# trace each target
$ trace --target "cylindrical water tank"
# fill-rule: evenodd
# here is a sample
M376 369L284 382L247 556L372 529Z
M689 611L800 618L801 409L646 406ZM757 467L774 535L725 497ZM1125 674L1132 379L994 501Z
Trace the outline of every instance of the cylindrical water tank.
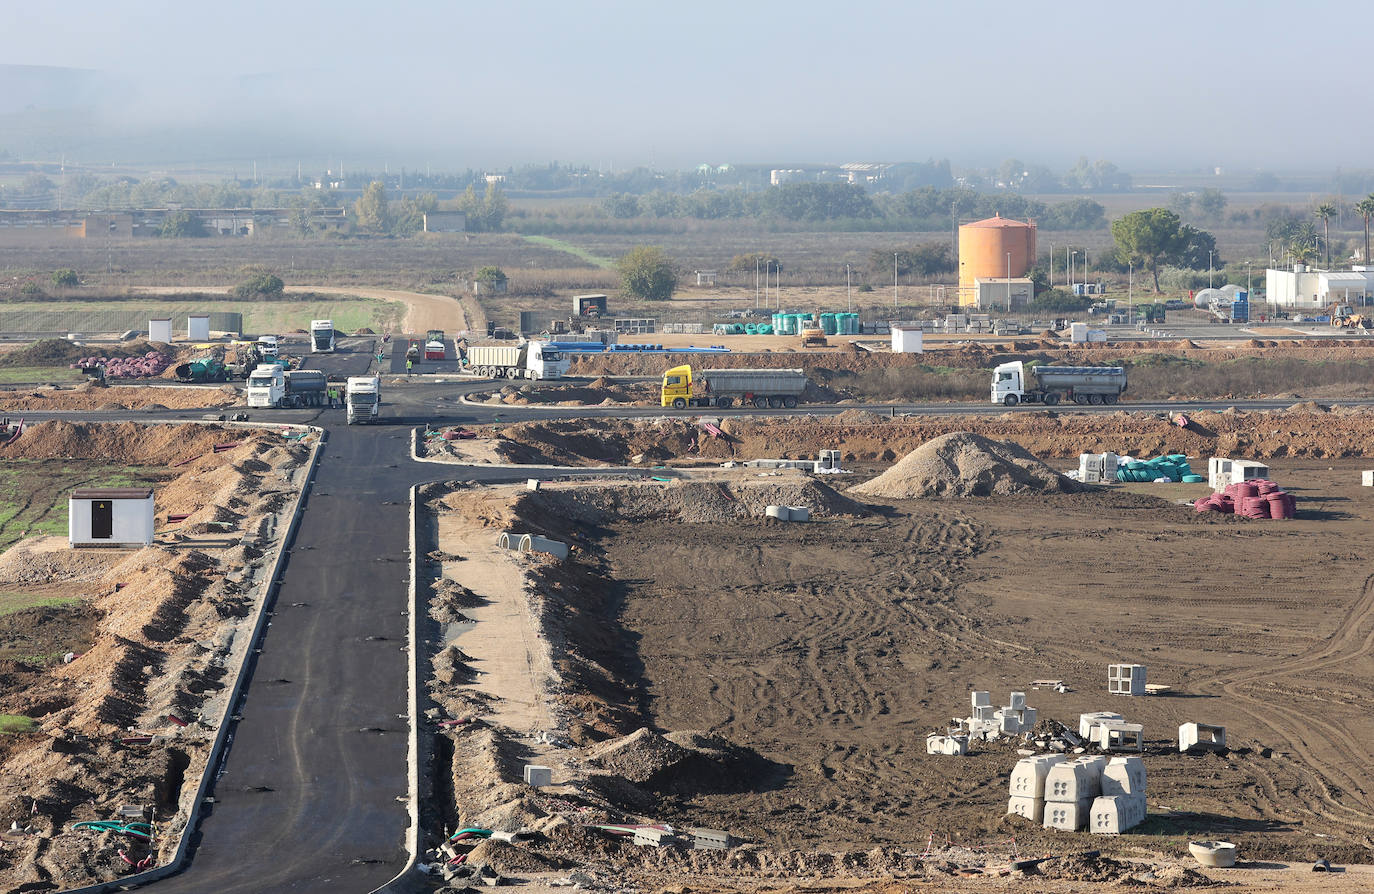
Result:
M1035 261L1036 245L1036 229L1035 224L996 217L959 226L959 284L961 295L974 296L975 279L1025 277Z
M826 335L837 335L836 316L834 313L821 313L820 323L822 330Z

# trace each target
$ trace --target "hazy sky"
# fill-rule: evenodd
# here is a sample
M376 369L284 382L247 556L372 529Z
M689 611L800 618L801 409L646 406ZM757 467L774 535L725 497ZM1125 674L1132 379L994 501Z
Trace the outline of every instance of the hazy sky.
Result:
M1022 2L850 3L766 2L392 2L246 0L214 5L176 0L68 0L7 6L6 63L97 69L112 74L111 134L156 128L171 134L202 124L238 136L224 156L299 156L310 162L344 156L446 170L554 160L606 165L811 161L952 159L956 164L994 164L1009 157L1066 168L1078 155L1111 159L1130 171L1217 163L1233 167L1373 167L1374 117L1363 110L1370 77L1362 35L1369 7L1353 2Z

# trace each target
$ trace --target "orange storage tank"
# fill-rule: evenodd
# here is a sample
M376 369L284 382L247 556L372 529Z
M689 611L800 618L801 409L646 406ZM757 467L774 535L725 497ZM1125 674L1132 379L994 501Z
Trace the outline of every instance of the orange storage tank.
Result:
M1010 274L1013 279L1026 276L1036 260L1036 227L1034 223L1002 218L999 216L959 226L959 281L960 303L964 305L976 303L975 279L1004 278L1008 276L1008 254L1010 254Z

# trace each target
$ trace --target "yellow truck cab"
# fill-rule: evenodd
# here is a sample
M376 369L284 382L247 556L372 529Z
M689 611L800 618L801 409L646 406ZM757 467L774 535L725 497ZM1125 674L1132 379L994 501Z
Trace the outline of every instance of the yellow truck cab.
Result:
M692 371L690 365L681 365L668 369L664 374L661 393L661 407L667 407L677 406L684 407L691 403ZM678 400L682 400L682 404L674 404Z

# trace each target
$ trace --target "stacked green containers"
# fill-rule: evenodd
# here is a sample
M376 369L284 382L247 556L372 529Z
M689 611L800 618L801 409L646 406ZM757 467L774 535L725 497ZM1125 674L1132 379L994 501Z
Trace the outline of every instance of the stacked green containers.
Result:
M1205 479L1195 475L1192 471L1185 455L1178 454L1161 456L1154 459L1131 463L1117 468L1117 477L1118 481L1137 482L1152 482L1163 477L1176 483L1187 480L1191 483Z
M822 313L820 319L821 328L824 334L828 336L838 334L837 322L835 313Z

